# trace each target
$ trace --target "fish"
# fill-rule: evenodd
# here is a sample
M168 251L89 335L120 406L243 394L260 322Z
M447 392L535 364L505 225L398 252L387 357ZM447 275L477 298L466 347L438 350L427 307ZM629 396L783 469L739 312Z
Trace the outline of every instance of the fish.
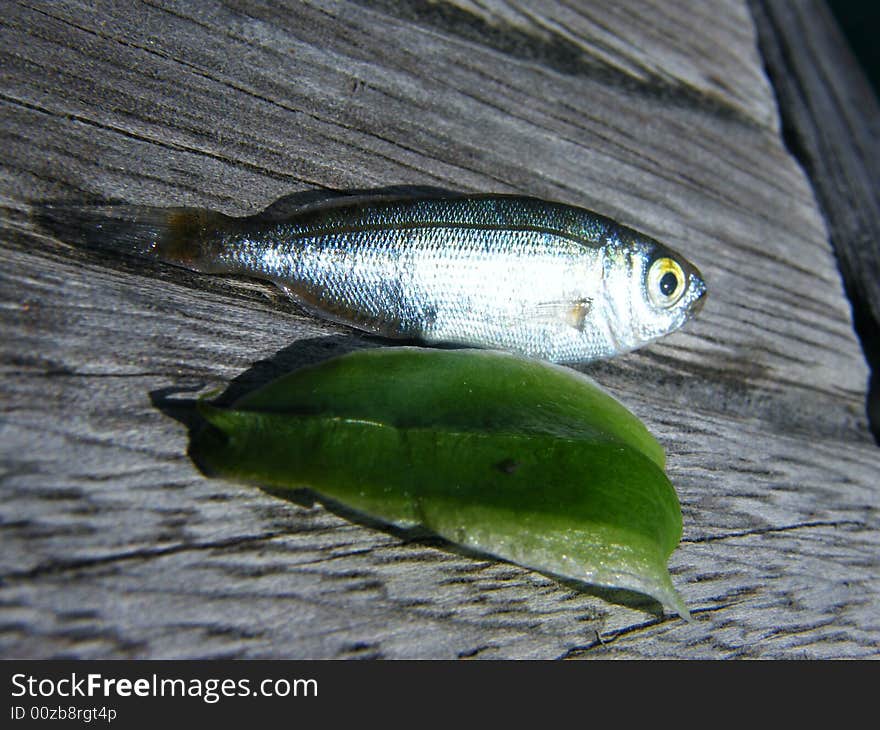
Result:
M382 337L442 345L499 349L557 363L588 362L629 352L680 328L699 312L707 296L707 286L699 270L684 257L653 238L587 209L526 196L483 194L335 202L307 207L282 218L264 216L237 217L195 208L142 208L121 226L105 226L104 234L118 237L129 251L201 273L242 275L271 282L309 314Z

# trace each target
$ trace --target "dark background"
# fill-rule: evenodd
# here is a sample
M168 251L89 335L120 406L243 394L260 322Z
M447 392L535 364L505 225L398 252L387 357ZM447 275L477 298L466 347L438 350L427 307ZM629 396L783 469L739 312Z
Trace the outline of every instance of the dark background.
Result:
M880 88L880 46L878 46L877 31L880 26L880 4L849 0L830 0L828 4L859 62L866 73L876 94Z

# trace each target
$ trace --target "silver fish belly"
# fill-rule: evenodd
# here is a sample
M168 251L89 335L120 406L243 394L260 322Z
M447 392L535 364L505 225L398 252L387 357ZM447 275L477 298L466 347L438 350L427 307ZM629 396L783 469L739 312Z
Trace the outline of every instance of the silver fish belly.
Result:
M152 248L158 257L203 272L246 274L272 281L310 313L385 337L504 349L559 362L587 361L627 352L680 326L698 309L706 290L698 271L683 258L652 239L584 209L528 198L508 196L474 196L454 198L420 199L318 209L272 223L181 210ZM657 301L648 290L653 277L657 298L676 288L675 302ZM658 261L671 262L660 272Z

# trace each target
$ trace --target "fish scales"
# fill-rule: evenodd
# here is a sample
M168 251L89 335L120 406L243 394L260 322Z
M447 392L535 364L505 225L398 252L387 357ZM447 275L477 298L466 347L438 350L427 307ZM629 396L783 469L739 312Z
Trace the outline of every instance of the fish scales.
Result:
M438 226L426 226L308 235L265 252L255 266L306 307L346 323L352 323L383 336L439 342L486 343L556 359L577 355L583 348L581 333L558 316L558 309L594 294L602 279L601 250L588 249L555 234L528 230L500 230Z

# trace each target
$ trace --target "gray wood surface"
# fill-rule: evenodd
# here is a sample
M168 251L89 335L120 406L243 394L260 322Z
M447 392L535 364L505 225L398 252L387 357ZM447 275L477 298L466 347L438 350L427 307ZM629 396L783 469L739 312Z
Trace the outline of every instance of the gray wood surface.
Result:
M854 324L872 372L868 405L869 422L876 440L880 444L880 103L847 45L828 8L818 0L804 0L794 3L781 0L753 0L752 5L758 22L760 46L775 87L788 133L787 144L804 164L816 190L829 230L853 313Z
M869 657L880 651L878 492L880 457L868 434L864 412L867 373L825 228L808 181L781 141L773 93L762 71L751 15L743 2L471 2L431 4L369 1L288 4L234 0L227 3L6 3L0 19L0 323L0 468L0 652L7 657ZM204 206L232 214L255 212L288 193L319 188L362 188L400 184L530 194L590 207L667 242L698 265L709 280L710 298L699 319L655 346L585 369L635 411L668 448L669 473L682 501L685 537L670 561L674 580L697 619L690 625L637 598L599 590L586 592L509 564L466 556L430 540L413 541L345 519L320 506L201 476L187 457L186 401L238 378L242 387L318 357L377 343L303 315L266 286L225 278L212 278L75 247L34 227L32 213L45 200L119 199L138 204Z

